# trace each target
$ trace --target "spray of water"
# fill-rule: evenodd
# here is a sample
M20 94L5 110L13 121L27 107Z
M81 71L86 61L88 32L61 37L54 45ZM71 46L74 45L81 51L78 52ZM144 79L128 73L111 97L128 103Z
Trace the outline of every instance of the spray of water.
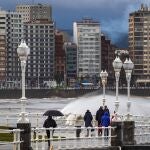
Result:
M98 110L101 105L102 107L102 102L103 96L99 94L100 95L92 96L87 96L75 99L74 101L65 106L62 110L62 112L66 115L73 115L71 114L78 116L83 116L88 108L92 113L94 115L95 115L97 110ZM135 97L131 96L130 101L131 99L131 114L134 115L140 115L149 116L150 112L150 98L139 97ZM119 98L119 109L118 113L121 115L125 115L127 112L127 96L125 95L120 95ZM106 97L106 104L109 108L111 115L115 109L115 99L116 99L115 95L111 94L107 94Z

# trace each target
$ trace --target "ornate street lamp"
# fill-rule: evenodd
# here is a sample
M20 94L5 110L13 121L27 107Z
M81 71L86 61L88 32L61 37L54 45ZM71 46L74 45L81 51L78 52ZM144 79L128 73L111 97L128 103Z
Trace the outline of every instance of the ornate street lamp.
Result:
M26 102L25 91L25 77L26 61L28 56L30 52L30 49L29 48L26 44L24 40L22 40L20 45L18 46L17 51L19 57L21 62L22 78L22 90L21 105L21 117L18 121L18 123L28 123L29 121L26 117L25 106Z
M128 60L126 57L125 63L124 61L123 67L126 73L127 87L128 91L128 95L127 110L127 115L126 120L131 120L130 108L131 108L130 93L130 88L131 74L134 67L134 65L130 58Z
M27 149L32 150L31 143L31 123L30 123L28 118L27 117L26 118L27 114L25 110L26 99L25 94L25 74L26 64L27 58L30 52L30 50L28 46L26 44L24 40L22 40L20 45L18 46L17 51L19 57L21 62L22 78L22 89L21 106L21 112L20 116L21 116L18 121L17 125L17 129L18 128L22 130L24 131L20 133L20 140L21 138L23 142L20 145L21 149L23 150Z
M113 67L115 72L116 84L116 94L115 107L115 112L118 113L119 104L118 97L118 88L120 73L120 71L122 67L122 62L118 56L116 56L115 60L113 62Z
M105 85L107 84L107 80L108 74L105 69L105 71L102 70L100 74L101 80L102 80L103 90L103 106L105 106L106 99L105 98Z

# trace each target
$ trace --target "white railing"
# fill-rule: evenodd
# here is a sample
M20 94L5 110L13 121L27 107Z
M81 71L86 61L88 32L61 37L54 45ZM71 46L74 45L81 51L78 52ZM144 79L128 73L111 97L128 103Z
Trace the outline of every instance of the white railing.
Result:
M150 144L150 125L137 125L135 128L135 138L136 144Z
M98 147L111 146L111 138L113 137L111 134L111 130L115 128L113 127L92 127L87 128L83 127L68 127L62 128L62 127L60 128L54 128L56 129L50 128L38 128L32 129L32 139L31 137L32 144L32 148L35 150L45 150L48 146L48 145L47 141L50 140L51 146L53 146L54 149L66 149L85 148L94 148ZM49 139L47 138L46 134L46 130L49 130L51 135ZM103 134L99 135L98 135L98 130L101 130ZM108 133L108 135L105 135L107 129ZM89 135L87 135L87 130L89 131ZM52 135L53 129L54 131L53 137Z
M83 118L78 119L80 118L77 116L81 116L77 114L74 117L74 119L66 119L66 117L65 116L59 117L54 117L55 120L59 127L60 125L63 126L68 126L66 125L75 126L81 125L79 126L84 126L84 122ZM19 117L19 114L13 113L15 114L5 113L1 113L0 116L0 125L3 126L11 126L15 127L16 125L16 123ZM31 123L32 127L42 127L45 119L48 117L44 116L43 117L43 113L28 113L28 117ZM138 125L143 125L143 123L149 124L150 126L150 116L145 116L139 115L141 116L134 116L136 115L132 116L132 120ZM95 117L93 114L93 126L97 126L97 120L96 122ZM125 119L125 116L121 115L119 116L121 120L122 121L126 120Z
M31 138L33 150L43 150L47 149L47 141L49 140L51 141L51 145L53 145L54 149L72 149L76 147L81 148L90 148L96 147L111 146L111 137L112 139L111 131L115 128L113 127L109 127L107 128L109 133L107 137L104 133L106 128L102 127L96 127L96 124L93 128L85 128L83 124L82 126L81 124L77 127L75 127L75 125L70 126L66 126L64 122L67 121L63 118L55 118L57 122L58 123L59 123L58 127L53 130L55 130L53 135L52 137L52 132L53 128L32 128ZM149 144L150 142L150 121L149 117L138 116L134 116L135 119L136 117L135 126L135 133L134 137L135 137L136 144ZM13 138L12 142L0 142L0 149L6 150L11 149L16 150L20 150L20 142L21 144L20 137L20 132L22 132L18 129L16 129L10 130L0 129L0 133L13 133ZM50 139L47 139L46 132L46 130L50 130L51 134L51 135ZM98 135L98 130L102 131L102 135ZM87 137L87 129L89 130L89 134Z
M142 140L142 134L143 134L143 138L146 137L146 139L148 135L147 136L145 135L144 134L150 134L148 133L144 133L145 130L143 129L150 127L150 116L145 116L139 115L141 116L132 116L133 121L135 121L135 136L137 143L141 141L142 142L144 143L145 140ZM19 118L19 114L11 114L7 113L3 114L1 112L0 117L4 119L0 119L0 125L7 126L9 126L16 127L16 123L18 118ZM59 127L64 127L69 126L65 124L67 121L73 123L69 125L71 126L71 127L80 126L84 126L84 120L82 118L77 120L76 116L74 120L66 120L65 116L62 117L57 117L53 118L55 119L58 126ZM31 122L32 127L42 127L43 125L43 123L46 118L47 117L42 115L44 114L40 113L29 113L28 115L29 119ZM97 122L94 120L95 116L93 116L93 126L97 126ZM140 128L141 130L141 132L137 133L136 132L137 128ZM124 116L120 116L120 117L122 121L124 120ZM144 131L142 133L142 128ZM141 128L139 127L140 125L141 127ZM5 116L7 117L4 117Z
M81 119L78 119L78 116L80 115L75 115L74 119L69 119L71 120L67 119L67 121L65 116L59 117L54 117L54 120L55 118L57 124L63 126L69 125L73 126L77 126L78 125L82 126L84 125L84 121L81 117ZM15 113L17 114L1 113L0 116L0 125L5 126L16 126L16 123L19 117L19 114ZM28 117L31 123L32 127L42 127L45 119L48 117L44 116L43 117L43 113L28 113ZM93 118L93 126L95 126L96 122L94 118L96 117L94 115ZM68 122L70 124L65 124Z
M1 141L0 144L1 149L0 147L0 149L6 150L10 149L15 150L20 150L20 142L21 144L20 138L20 134L21 130L19 129L8 130L4 129L0 129L0 133L3 134L10 134L9 136L9 138L12 133L13 134L12 137L13 135L13 140L10 142Z
M1 113L0 116L0 125L3 126L16 126L16 123L19 117L19 113L13 113L15 114L11 113ZM30 119L31 123L34 127L38 127L42 125L41 123L43 123L45 118L42 113L28 113L29 121Z

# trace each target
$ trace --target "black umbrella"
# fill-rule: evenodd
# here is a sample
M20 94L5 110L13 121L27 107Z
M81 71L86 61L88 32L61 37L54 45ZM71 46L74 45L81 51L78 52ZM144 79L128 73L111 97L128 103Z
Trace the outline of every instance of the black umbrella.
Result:
M49 110L47 111L42 115L47 116L64 116L64 114L58 110Z

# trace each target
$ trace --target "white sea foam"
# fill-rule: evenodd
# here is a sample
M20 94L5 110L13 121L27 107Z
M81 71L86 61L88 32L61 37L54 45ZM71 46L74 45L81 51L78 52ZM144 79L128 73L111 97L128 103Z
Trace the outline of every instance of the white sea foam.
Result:
M87 109L89 109L92 113L94 116L96 113L96 112L101 105L102 105L102 101L103 97L102 95L97 95L95 96L91 96L78 98L64 107L62 110L62 112L66 115L72 114L79 115L83 116ZM147 114L149 117L150 111L150 101L146 98L142 97L138 97L132 96L130 97L131 103L131 114L136 115L142 115L146 116ZM119 103L120 101L119 110L119 114L123 115L127 113L127 96L125 95L119 95ZM115 102L116 96L114 95L106 95L106 104L110 110L110 111L112 114L115 109Z

